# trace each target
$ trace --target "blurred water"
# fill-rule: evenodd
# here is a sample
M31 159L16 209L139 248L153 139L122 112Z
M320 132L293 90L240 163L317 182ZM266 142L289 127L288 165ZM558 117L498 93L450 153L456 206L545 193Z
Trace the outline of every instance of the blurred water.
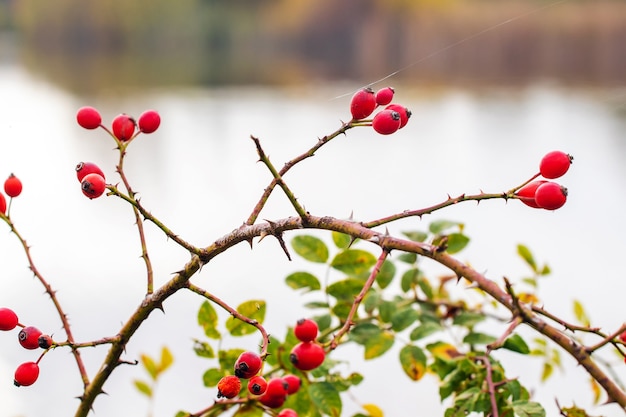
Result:
M101 131L84 131L75 124L75 109L86 104L98 107L107 121L122 112L136 115L148 108L156 108L163 117L162 129L131 144L126 164L127 174L146 207L177 233L195 244L206 245L243 223L271 177L258 160L249 134L257 135L276 166L313 146L317 137L333 132L348 115L348 97L331 99L356 87L350 84L298 90L233 89L142 91L133 96L77 98L12 66L0 67L0 176L15 172L26 185L22 196L14 202L11 215L30 244L37 267L49 279L70 316L77 340L86 341L115 333L144 296L144 273L131 209L113 197L88 201L80 192L73 169L78 161L97 161L114 183L116 157L111 140ZM624 321L615 308L622 305L624 236L626 125L623 93L568 90L542 85L522 90L424 92L397 88L397 100L413 110L414 116L407 127L392 137L382 137L367 129L355 129L324 147L318 155L290 171L285 180L312 214L369 220L443 201L447 194L505 191L536 173L539 161L546 152L557 148L575 155L575 164L561 182L571 191L566 206L555 212L533 210L516 202L491 201L461 204L423 219L410 219L388 226L391 232L426 228L429 220L443 218L464 221L472 243L459 257L494 279L519 277L528 273L514 252L517 243L526 243L542 262L547 260L555 273L540 285L546 309L572 320L572 299L583 300L595 325L611 331ZM279 337L298 318L309 312L283 283L287 273L312 266L296 261L289 263L275 241L266 239L252 249L242 244L215 259L193 280L233 305L258 296L269 300L267 328ZM215 391L201 387L201 375L212 363L192 355L191 338L203 336L194 318L201 299L182 292L166 302L166 314L155 313L128 346L126 359L133 360L142 351L156 356L163 344L171 347L177 361L158 386L155 417L172 416L178 409L199 410L214 400ZM12 387L12 371L19 362L36 359L37 354L19 349L13 333L0 334L0 396L4 399L0 416L72 415L81 386L71 355L63 350L50 352L43 361L40 381L29 389ZM441 415L436 385L428 376L423 383L410 384L393 358L344 366L346 370L374 374L353 392L357 402L346 398L346 412L358 410L358 401L378 403L389 416L418 408L423 415ZM7 233L0 240L0 305L14 307L23 323L60 333L59 322L40 285L32 278L15 237ZM149 405L130 385L133 378L147 378L139 367L126 366L115 372L95 405L96 415L145 415ZM539 387L536 397L551 408L557 395L562 405L587 406L592 400L586 377L566 358L567 375ZM164 283L189 257L148 224L148 244L159 284ZM526 384L538 385L541 363L509 354L511 376L519 375ZM278 189L260 217L275 220L294 214ZM96 348L82 351L93 375L106 349ZM332 357L348 360L361 355L358 349L340 347ZM390 392L381 377L405 380L402 390ZM602 415L621 415L612 405L599 408ZM241 340L225 339L224 346L241 345ZM243 341L254 348L257 337ZM425 263L434 273L442 271Z

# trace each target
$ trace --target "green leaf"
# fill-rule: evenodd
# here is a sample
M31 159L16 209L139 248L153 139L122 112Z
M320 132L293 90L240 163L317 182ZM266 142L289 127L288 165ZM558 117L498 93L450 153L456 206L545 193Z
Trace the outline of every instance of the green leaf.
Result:
M341 252L335 256L331 263L331 266L336 269L349 275L358 276L367 272L376 262L376 257L370 253L366 251L358 249L348 249Z
M197 356L207 358L213 358L215 357L215 353L212 347L209 343L195 339L193 341L194 344L193 349Z
M401 233L409 239L416 242L423 242L427 239L428 235L427 233L420 231L406 231Z
M454 317L453 324L466 327L472 327L482 321L486 318L484 314L480 313L468 312L462 312Z
M355 296L359 294L363 287L363 281L357 279L351 278L339 281L332 284L327 287L326 292L330 295L340 300L354 300Z
M369 340L378 336L382 331L379 327L372 323L366 322L357 324L353 327L349 333L349 338L353 341L359 344L364 345Z
M369 360L381 356L390 349L393 345L395 339L393 334L387 331L383 331L376 336L366 341L365 346L364 359Z
M317 323L319 331L322 332L330 327L332 323L332 318L330 314L324 314L319 316L313 317L314 321Z
M218 322L218 316L214 308L210 302L206 301L202 303L198 312L198 323L203 329L207 337L214 339L220 339L222 334L217 330Z
M291 242L292 247L296 253L305 259L311 262L324 263L328 260L329 255L329 251L325 243L319 238L309 235L298 235L293 238Z
M141 354L140 356L140 360L144 368L148 373L150 376L152 380L156 380L158 375L158 368L156 363L151 357L146 354Z
M341 320L345 320L347 319L352 307L352 301L343 301L339 300L332 308L331 310L334 315Z
M316 308L328 309L329 307L328 303L324 302L314 301L306 303L305 302L304 306L311 309L318 309Z
M420 275L421 276L418 276L417 282L420 288L426 297L427 299L432 300L434 297L434 292L432 287L429 281L424 277Z
M380 294L374 290L367 292L362 303L362 305L367 313L368 314L372 314L374 310L378 307L382 300L382 298Z
M419 315L417 311L410 307L407 307L397 311L393 314L391 319L392 329L397 332L399 332L407 328L414 323L418 319Z
M250 300L240 304L237 308L237 312L246 317L252 320L255 320L259 323L263 323L266 311L266 303L262 300ZM257 329L255 327L232 316L226 320L226 327L232 336L240 336L254 333Z
M161 357L159 367L159 371L162 372L166 370L172 365L174 360L173 356L171 352L168 348L164 346L161 351Z
M529 347L522 337L517 334L513 334L513 335L507 338L504 342L502 347L509 350L519 353L524 354L530 354L530 349Z
M402 368L409 378L415 381L417 381L423 377L426 371L427 357L422 349L413 345L405 345L400 352L400 360Z
M463 342L467 344L474 345L484 345L495 342L498 338L482 333L471 332L463 338Z
M523 400L513 401L512 405L515 415L519 417L545 417L546 413L542 406L536 402Z
M309 291L319 290L322 287L318 278L312 274L307 272L295 272L286 277L286 284L293 289L303 289Z
M333 417L338 417L341 415L342 403L339 393L331 383L325 381L309 384L308 392L314 405L324 414Z
M398 257L397 259L402 262L410 264L412 264L416 263L417 259L417 254L413 253L401 253Z
M450 254L454 254L459 252L465 248L469 242L470 238L463 234L459 233L452 233L448 235L447 246L446 252Z
M351 236L346 234L334 231L332 233L332 239L337 248L342 249L347 249L350 245L352 238Z
M205 386L210 387L216 387L219 381L225 374L223 370L216 368L211 368L206 371L203 375L203 382Z
M396 303L389 301L382 301L379 306L379 310L380 320L384 322L385 323L390 323L394 313L395 313L396 309Z
M380 271L376 277L376 281L379 287L382 289L386 288L391 282L394 277L396 272L396 268L393 262L385 260L382 265Z
M574 314L576 318L579 322L585 326L589 326L590 324L590 320L581 302L577 300L573 300L573 306Z
M526 246L522 244L518 244L517 247L517 252L520 257L525 261L534 272L537 272L537 265L533 255L527 246Z
M445 220L437 220L430 223L429 227L429 231L433 234L439 234L446 230L457 227L462 230L463 226L463 223L453 221Z
M401 288L403 292L407 292L413 288L414 286L418 284L419 279L422 274L420 270L416 268L408 269L402 276L401 281Z
M218 359L221 369L225 372L229 374L234 373L233 365L239 356L245 350L238 348L232 348L234 349L223 350L219 350L218 355Z
M409 338L414 341L421 339L435 333L443 330L443 327L439 324L435 322L423 322L422 324L414 328L411 332Z
M134 384L137 390L148 397L151 398L153 394L151 387L145 382L141 380L133 380Z

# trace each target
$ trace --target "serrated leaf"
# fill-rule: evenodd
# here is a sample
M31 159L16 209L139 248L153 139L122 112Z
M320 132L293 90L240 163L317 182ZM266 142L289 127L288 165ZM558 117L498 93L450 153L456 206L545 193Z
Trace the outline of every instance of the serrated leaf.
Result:
M351 236L346 234L334 231L332 231L332 239L337 248L342 249L347 249L350 245L352 238Z
M215 353L212 347L209 343L203 341L195 340L193 342L194 344L193 349L197 356L207 358L213 358L215 357Z
M368 272L371 267L376 263L376 257L369 252L358 249L348 249L341 252L334 257L331 263L331 266L336 269L349 275L358 276Z
M307 272L294 272L286 277L286 284L293 289L303 289L309 291L319 290L322 287L318 278L312 274Z
M452 233L447 236L448 240L447 241L447 245L446 252L450 254L454 254L460 252L466 247L470 240L470 238L463 234L459 233Z
M320 382L309 384L308 392L314 405L324 414L334 417L338 417L341 415L342 403L339 393L331 383L324 381Z
M517 334L513 334L513 335L507 338L504 342L502 347L509 350L519 353L524 354L530 354L530 349L529 347L522 337Z
M425 374L426 370L427 357L421 348L413 345L405 345L400 352L400 359L401 365L406 375L413 380L416 381L420 380Z
M515 415L519 417L545 417L546 413L542 406L537 402L522 400L512 402L512 405Z
M581 302L577 300L573 300L573 308L575 317L579 322L585 326L589 326L590 324L590 320Z
M517 247L517 252L520 257L525 261L534 272L537 272L537 266L536 262L532 253L528 247L522 244L518 244Z
M382 265L378 274L376 277L376 282L381 289L386 288L390 284L394 277L396 272L396 268L394 263L388 260L385 260Z
M171 352L168 348L164 346L161 351L161 355L159 367L159 371L162 372L166 370L173 364L174 360L174 358Z
M389 332L385 331L380 333L376 336L366 341L365 346L364 359L369 360L381 356L390 349L393 345L395 338L393 334Z
M359 344L363 345L369 340L378 336L382 331L377 325L367 322L357 324L349 331L349 336L351 340Z
M259 323L263 323L266 311L266 303L262 300L249 300L239 305L236 310L242 315L252 320L255 320ZM226 320L226 327L232 336L241 336L251 334L256 331L256 327L253 326L236 318L231 316Z
M411 340L415 341L423 338L435 333L443 330L443 327L439 324L435 322L423 322L422 324L414 328L411 332L409 336Z
M410 240L417 242L424 242L428 236L428 234L424 232L420 231L406 231L401 233L408 238Z
M325 243L320 239L314 236L308 235L298 235L293 238L291 242L292 247L296 253L305 259L311 262L324 263L329 259L329 250Z
M352 278L350 278L343 280L339 281L332 284L327 287L326 292L330 295L340 300L348 300L352 301L359 294L363 287L364 283L360 280Z
M407 307L398 311L397 311L392 315L391 320L392 328L395 332L399 332L407 328L414 323L418 319L419 315L417 311L410 307Z
M463 228L463 224L458 222L446 220L438 220L430 223L429 227L429 231L433 234L439 234L446 230L457 227L461 230Z
M213 339L220 339L222 334L217 330L218 322L218 317L217 313L211 303L206 301L201 304L198 313L198 324L202 327L204 331L206 336Z
M133 380L134 384L137 390L148 397L151 398L153 394L151 387L145 382L141 380Z
M363 404L362 407L368 414L369 417L384 417L384 414L382 410L377 406L373 404Z
M156 380L158 375L158 368L156 363L151 357L146 354L141 354L140 356L140 360L144 368L147 372L151 378L152 380Z
M203 382L205 386L210 387L216 387L219 381L225 374L223 370L216 368L211 368L206 371L203 375Z
M482 333L471 332L463 338L463 342L470 345L484 345L495 342L497 338L493 336Z

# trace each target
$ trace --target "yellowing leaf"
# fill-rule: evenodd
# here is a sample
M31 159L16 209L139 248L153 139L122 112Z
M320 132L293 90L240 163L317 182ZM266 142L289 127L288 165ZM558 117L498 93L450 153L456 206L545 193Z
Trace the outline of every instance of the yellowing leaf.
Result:
M373 404L363 404L362 407L368 414L371 417L384 417L384 414L382 410L377 406Z
M457 357L461 355L458 351L453 345L443 342L434 342L436 343L428 344L427 348L433 356L448 360L449 359Z

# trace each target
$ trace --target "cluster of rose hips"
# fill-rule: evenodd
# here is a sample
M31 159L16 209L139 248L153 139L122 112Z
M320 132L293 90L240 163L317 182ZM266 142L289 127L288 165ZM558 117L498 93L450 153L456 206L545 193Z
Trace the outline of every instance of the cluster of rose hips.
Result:
M147 110L142 113L137 120L126 114L120 114L113 119L110 130L102 124L102 118L100 112L96 109L90 106L86 106L79 109L76 116L78 124L85 129L92 130L100 127L109 133L119 145L130 142L141 133L148 134L155 132L160 125L161 120L159 114L154 110ZM96 198L102 195L106 188L105 176L101 169L95 164L87 162L80 162L76 168L77 176L80 183L83 194L91 199Z
M11 173L9 177L5 180L4 185L4 190L7 196L11 198L17 197L21 194L22 190L22 182L15 175ZM0 193L0 213L5 214L7 209L7 204L6 199L2 193Z
M394 89L391 87L386 87L375 92L369 86L356 92L351 99L350 110L354 121L360 121L368 117L380 106L385 106L385 108L377 113L371 120L371 125L375 131L381 134L386 135L392 134L406 125L411 115L411 111L399 104L391 104L394 96Z
M559 178L564 175L568 170L573 161L573 157L565 152L559 151L553 151L546 154L540 162L540 171L539 175L543 176L546 180L535 180L530 182L518 190L515 194L523 203L531 207L552 210L558 209L564 205L567 199L567 189L563 186L555 182L547 180Z
M258 401L265 406L271 408L281 408L289 395L294 394L300 389L302 382L300 378L294 375L290 374L279 377L273 377L268 380L260 374L263 362L261 356L253 352L245 351L239 356L234 365L234 375L228 375L221 378L217 385L218 391L217 397L230 399L239 395L242 387L242 380L248 380L247 385L248 392L254 396L258 396ZM295 367L302 371L310 371L320 366L325 358L325 351L316 341L318 330L317 324L311 319L298 319L293 332L300 342L294 346L290 354L290 360ZM284 409L277 416L282 417L297 417L297 413L291 409Z
M22 327L18 334L18 341L23 348L30 350L41 348L47 350L53 346L54 342L51 336L43 334L39 329L33 326L25 326L19 322L17 314L12 310L8 308L0 308L0 331L10 331L18 327ZM31 361L20 364L14 373L14 382L15 386L29 386L35 383L39 375L39 363L43 354L34 362Z

